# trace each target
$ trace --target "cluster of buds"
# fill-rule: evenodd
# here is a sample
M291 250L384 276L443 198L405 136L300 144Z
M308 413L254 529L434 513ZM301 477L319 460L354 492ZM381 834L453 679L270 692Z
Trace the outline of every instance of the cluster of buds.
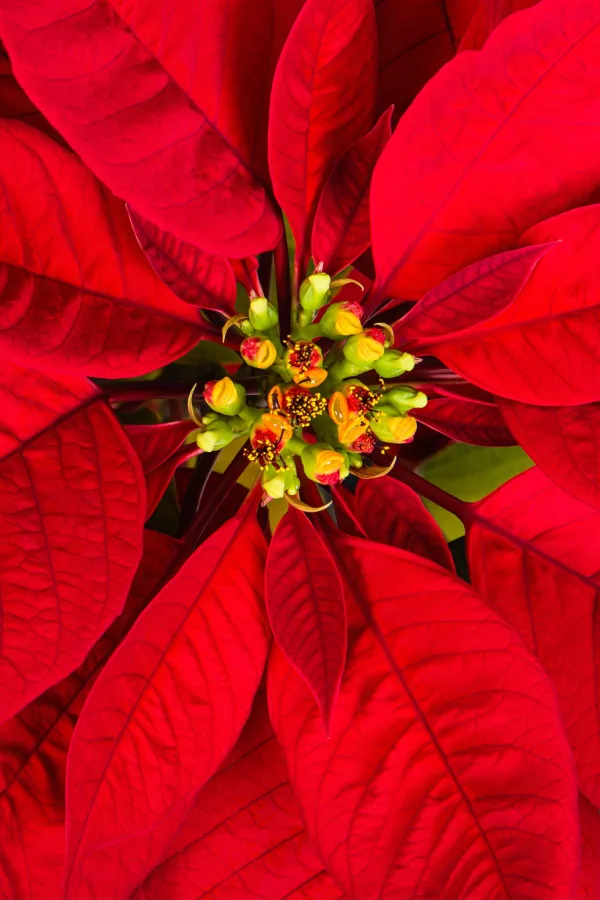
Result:
M229 376L206 384L202 395L208 411L199 418L190 395L189 412L201 429L196 440L203 451L218 451L239 436L248 439L247 459L260 467L264 501L284 497L293 505L308 508L298 500L301 474L321 485L336 485L351 473L366 477L381 470L368 467L369 457L377 451L388 452L391 444L403 444L413 439L418 422L409 412L427 405L426 395L407 384L385 383L411 371L419 360L407 353L393 349L394 331L385 323L363 328L363 308L359 302L335 302L335 295L352 279L340 278L334 281L319 267L301 284L290 337L280 338L277 308L265 298L251 294L247 316L238 315L227 322L223 332L235 324L244 335L240 349L241 358L250 368L262 370L264 394L249 405L244 385ZM359 379L369 373L365 383Z

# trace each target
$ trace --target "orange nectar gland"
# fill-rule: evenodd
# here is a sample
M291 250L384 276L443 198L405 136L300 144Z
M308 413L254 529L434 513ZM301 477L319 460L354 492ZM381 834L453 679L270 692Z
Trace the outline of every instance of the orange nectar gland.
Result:
M341 443L347 445L352 445L369 431L369 423L361 417L352 413L350 417L346 422L338 425L338 438Z
M343 454L335 450L328 444L317 443L313 445L307 445L303 451L301 457L305 473L310 479L324 485L331 485L339 483L348 473L346 460Z
M251 366L260 369L267 369L276 361L277 355L277 351L274 344L269 340L260 336L253 336L245 339L240 346L240 353L245 362Z

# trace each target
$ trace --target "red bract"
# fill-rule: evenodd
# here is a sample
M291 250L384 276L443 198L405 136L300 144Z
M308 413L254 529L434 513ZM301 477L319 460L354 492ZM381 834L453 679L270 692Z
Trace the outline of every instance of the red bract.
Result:
M0 489L3 497L0 506L0 574L3 633L1 665L0 715L4 720L79 665L98 638L121 610L140 556L145 496L141 468L120 426L93 385L83 379L41 375L4 362L0 376Z
M350 898L415 897L425 886L429 896L484 898L495 896L571 897L578 863L572 834L576 800L569 748L564 740L552 686L513 632L468 587L434 565L401 551L347 537L335 542L348 567L350 602L356 601L364 618L362 627L354 630L329 740L324 736L310 692L281 655L275 655L269 673L269 705L304 817L328 867Z
M0 586L0 894L12 900L589 900L599 896L600 708L596 626L600 549L598 224L600 0L148 0L0 0ZM423 478L428 457L457 440L493 448L520 444L538 466L471 505ZM447 540L417 494L458 516L465 525L468 561ZM477 472L459 472L461 485L478 495Z
M145 611L98 678L73 737L67 777L67 852L65 897L70 898L100 897L110 892L114 898L125 898L153 868L190 809L196 792L213 774L236 741L246 719L261 676L267 649L266 630L256 598L264 561L263 539L254 522L244 521L227 524L199 549Z
M595 147L599 137L594 126L597 94L592 86L600 81L596 63L600 49L600 6L597 0L575 4L557 0L544 0L526 15L527 29L522 28L520 15L511 17L490 38L480 54L460 53L422 92L400 122L377 167L373 180L372 209L373 243L381 300L392 296L414 300L453 271L516 242L524 230L546 217L587 200L597 187Z
M177 542L156 532L145 531L144 553L123 612L91 651L82 666L29 705L19 714L0 726L0 754L2 777L0 784L0 817L3 838L0 853L0 888L4 896L39 900L60 896L64 857L64 790L67 753L75 723L91 687L107 659L155 591L157 586L176 559L180 548Z

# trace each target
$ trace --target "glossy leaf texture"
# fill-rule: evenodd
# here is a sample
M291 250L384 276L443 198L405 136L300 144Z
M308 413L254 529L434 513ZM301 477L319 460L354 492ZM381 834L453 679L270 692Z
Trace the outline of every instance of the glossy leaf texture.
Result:
M242 103L224 80L249 36L227 24L227 7L202 0L155 3L151 0L130 4L124 0L96 1L85 7L75 0L52 0L41 9L35 0L21 0L0 6L0 34L10 54L17 79L34 102L91 169L116 193L159 227L214 254L242 257L274 246L280 233L280 224L251 165L239 111ZM244 69L248 70L257 53L246 54ZM240 3L248 20L250 3ZM257 63L264 74L268 60ZM220 121L212 119L222 107Z
M14 76L9 56L0 42L0 119L17 119L28 125L37 128L57 140L62 140L56 131L44 118L19 85Z
M216 770L234 744L246 720L261 677L268 644L266 624L259 603L265 556L264 539L255 521L249 518L226 524L200 547L144 612L98 678L73 735L67 774L67 853L65 898L126 898L154 867L189 811L196 793Z
M531 10L510 18L493 33L480 53L461 53L433 78L403 117L374 172L372 198L372 235L380 298L417 299L435 284L471 262L514 245L526 228L577 203L585 202L597 188L597 147L600 140L600 128L595 115L600 78L600 1L594 0L544 0Z
M578 870L577 792L571 759L551 683L511 628L485 605L472 589L441 568L409 553L347 536L335 542L347 565L349 587L365 616L365 625L353 632L330 740L323 737L309 690L280 653L273 659L268 678L270 712L304 817L328 869L349 897L366 900L382 897L488 900L492 897L571 898Z
M600 204L596 204L572 210L541 223L528 231L521 240L527 244L547 240L562 241L540 260L529 281L515 302L502 313L484 322L471 333L432 343L432 351L453 369L487 390L524 403L549 406L581 404L600 400L600 364L597 350L600 314L597 286L600 275Z
M144 553L123 612L100 639L77 670L33 701L16 716L0 726L0 819L3 837L0 847L0 895L11 900L47 900L61 895L64 858L64 799L67 752L74 727L93 682L106 660L123 637L143 607L152 596L179 551L179 543L163 534L146 530L144 534Z
M582 853L580 879L576 896L576 900L597 900L600 895L600 814L597 808L590 803L584 796L580 795L579 803L582 843Z
M271 99L269 126L269 164L275 195L290 223L296 242L296 252L301 271L310 247L310 236L319 195L335 164L371 127L374 111L376 80L376 25L372 0L306 0L282 51L274 77Z
M372 541L378 541L431 560L454 572L454 563L447 543L438 525L424 506L416 493L389 475L374 482L360 481L356 489L354 509L358 521L362 527L365 536Z
M555 250L555 244L549 243L504 252L477 262L454 274L431 290L402 317L393 325L398 342L404 346L416 349L429 347L436 337L446 338L483 322L499 313L513 302L522 290L539 260L546 254ZM388 309L398 305L394 300L383 308Z
M455 398L430 399L426 407L412 412L418 421L456 441L482 446L512 446L522 441L516 440L507 425L497 405L474 402ZM523 444L523 448L527 451L527 447ZM504 404L500 407L504 411Z
M200 312L174 297L153 272L134 237L124 206L111 196L75 156L35 130L15 121L0 121L0 184L2 191L0 211L0 351L17 362L51 370L106 377L138 376L180 357L204 336Z
M459 50L478 50L482 48L490 34L506 17L535 5L540 0L480 0L479 6L475 11L472 19L460 43Z
M129 210L131 222L141 246L158 276L180 299L204 309L218 310L228 317L233 316L236 297L236 282L231 265L225 257L211 255L163 230Z
M502 415L513 432L518 442L548 477L576 499L600 509L600 455L598 451L600 444L600 404L596 403L579 406L553 407L541 407L500 399L499 404Z
M185 420L149 425L125 425L125 430L140 459L144 473L148 474L157 468L169 458L174 452L178 450L192 431L197 430L197 425L191 420Z
M396 116L401 116L430 78L454 56L456 48L478 5L477 0L422 0L418 3L408 3L403 0L375 0L378 29L379 59L378 110L381 112L394 103Z
M182 446L157 467L150 472L146 473L146 494L147 498L146 511L146 519L147 521L155 510L179 467L188 461L201 454L201 450L193 443Z
M3 638L0 656L0 721L9 717L76 668L122 608L140 557L145 499L142 473L136 456L118 422L92 384L83 379L56 375L51 378L4 361L0 373L0 596Z
M468 556L473 583L487 600L521 635L530 649L535 652L556 686L560 700L562 717L577 761L581 790L596 806L600 798L600 742L596 636L600 582L598 561L600 557L600 513L572 498L549 480L539 469L534 468L513 479L478 504L468 535Z
M374 167L391 135L391 124L392 108L384 112L372 130L347 151L337 164L323 190L318 205L312 235L312 255L317 264L322 262L324 271L336 275L360 256L369 246L371 241L369 200L371 183Z
M343 900L342 894L324 870L306 835L288 780L284 761L269 721L264 692L256 697L251 715L237 745L220 769L199 794L193 808L161 862L131 900L192 900L210 896L211 900Z
M304 513L290 508L277 527L269 547L265 576L265 597L268 615L275 639L287 657L306 681L313 693L322 714L325 729L328 733L343 672L346 654L346 612L341 579L334 561L319 535Z

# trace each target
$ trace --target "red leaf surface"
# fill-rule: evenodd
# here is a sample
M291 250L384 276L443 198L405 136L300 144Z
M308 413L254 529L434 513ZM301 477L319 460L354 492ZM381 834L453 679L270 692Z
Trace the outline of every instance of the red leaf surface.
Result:
M153 868L187 814L198 789L209 779L233 746L247 718L262 672L268 645L267 629L259 604L265 553L264 540L256 522L248 518L226 524L195 552L182 569L146 609L98 678L74 733L67 771L67 871L65 898L126 898Z
M497 406L472 402L467 400L449 399L430 399L426 407L412 412L417 420L454 440L481 446L512 446L522 441L516 439L507 426L500 411ZM504 412L504 404L500 407ZM527 448L523 443L523 447L527 452Z
M188 444L181 447L156 468L146 474L146 493L147 497L146 516L146 522L155 510L179 467L189 460L199 455L202 451L194 444Z
M417 494L409 488L389 476L373 482L361 480L357 486L355 508L356 516L366 535L371 541L378 541L434 561L453 572L454 564L448 545L436 522L423 505Z
M228 317L235 313L236 287L234 274L231 266L225 257L211 255L161 229L129 210L131 222L141 246L158 276L179 298L201 308L218 310Z
M164 463L175 451L179 449L189 434L198 427L190 419L152 425L125 425L125 430L140 459L144 473L148 474Z
M596 637L598 609L600 542L600 513L572 498L549 480L539 469L534 468L513 479L477 505L468 536L468 552L473 583L496 610L519 631L526 643L537 656L557 687L563 720L577 761L581 789L596 805L600 799L600 740Z
M212 900L343 900L342 894L327 875L307 839L288 780L285 765L269 720L264 693L256 697L251 715L237 745L218 772L200 792L194 806L162 861L131 900L193 900L210 896Z
M75 669L121 609L140 557L145 496L140 464L119 424L93 385L85 380L57 375L51 378L4 361L0 371L0 529L0 590L3 638L0 656L0 722Z
M391 135L391 122L392 108L382 114L374 128L345 153L336 166L323 190L318 205L312 235L312 256L316 263L323 262L325 271L334 274L340 272L361 255L371 245L369 200L371 183L374 167Z
M275 639L287 657L306 681L313 693L323 717L324 728L328 733L343 672L346 653L346 613L341 579L331 555L305 514L290 508L277 527L269 548L265 576L265 595L267 610Z
M579 404L600 400L600 358L598 354L598 336L600 325L600 304L597 287L600 276L600 204L572 210L538 225L526 233L522 240L526 243L560 239L560 243L539 262L531 278L515 302L501 314L483 323L470 334L434 345L433 351L451 367L485 389L522 402L552 406Z
M596 403L573 407L541 407L500 399L498 401L503 416L518 442L549 478L574 497L600 510L600 456L598 449L600 442L600 404Z
M597 900L600 896L600 814L597 808L590 803L584 796L580 794L579 803L582 843L582 854L580 878L576 900Z
M503 19L512 14L529 8L536 4L539 0L481 0L466 31L461 41L459 50L477 50L481 49L493 29L497 27Z
M261 48L251 44L254 28L242 30L259 4L239 1L236 6L246 10L244 22L233 14L228 24L228 6L199 0L157 3L147 0L131 5L123 0L95 1L84 8L77 0L52 0L41 9L35 0L20 0L0 7L0 32L12 59L17 78L31 98L92 170L119 196L160 227L212 253L242 257L275 245L281 227L249 162L251 136L246 137L244 124L253 117L253 108L242 114L241 87L263 83L271 61L268 51L260 58ZM259 74L252 73L252 63L258 59ZM273 4L263 13L270 17ZM247 84L237 81L248 75Z
M17 119L50 135L56 140L62 140L55 130L44 118L22 89L14 77L10 61L2 45L0 43L0 119Z
M439 567L407 552L346 536L335 542L347 565L349 584L366 618L364 628L353 631L330 739L324 738L310 691L281 654L275 655L268 679L270 714L289 767L290 778L310 834L315 839L327 867L349 897L364 900L386 897L402 900L421 896L486 900L492 897L571 898L578 869L577 792L571 757L559 717L554 690L538 664L507 624L493 613L469 587Z
M140 375L180 357L203 336L201 313L174 297L153 272L134 237L124 206L107 192L75 156L35 130L18 122L0 121L0 187L4 196L0 208L0 352L7 357L42 368L105 377Z
M415 299L451 273L476 260L513 245L528 226L578 203L586 201L597 187L597 144L600 139L600 124L595 113L600 82L600 0L544 0L529 12L509 18L490 38L481 53L460 53L428 84L399 123L374 172L372 196L372 240L381 300L391 297Z
M0 819L2 834L0 849L0 895L13 900L45 900L61 896L62 869L64 860L64 795L67 752L74 726L90 688L102 666L150 598L179 550L178 542L162 534L146 530L144 534L144 554L123 612L94 647L80 668L34 701L16 716L0 726Z
M301 268L310 244L310 235L319 194L336 162L371 127L374 108L376 80L376 25L372 0L307 0L290 33L278 63L272 89L269 128L269 163L275 194L291 225L297 243L297 255Z
M454 274L431 290L400 319L394 325L397 340L404 346L416 349L430 347L437 337L445 339L491 318L513 303L525 285L538 261L547 253L555 249L555 244L542 244L504 252L477 262ZM393 300L385 309L399 305Z
M409 3L404 0L375 0L378 28L379 62L378 110L382 111L394 103L397 116L402 115L418 93L435 73L454 56L456 47L477 6L477 0L421 0L417 3Z

